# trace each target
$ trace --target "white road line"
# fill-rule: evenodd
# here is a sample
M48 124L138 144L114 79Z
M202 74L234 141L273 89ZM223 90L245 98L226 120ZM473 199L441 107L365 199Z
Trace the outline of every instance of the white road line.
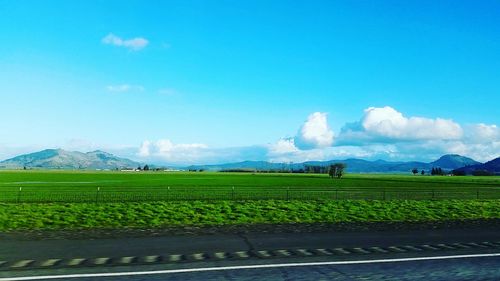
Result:
M269 268L292 267L317 266L332 265L345 265L362 264L381 263L402 262L439 260L473 258L486 257L495 257L500 256L500 253L493 253L489 254L454 255L448 256L419 257L409 258L385 259L367 260L345 261L317 262L299 263L290 263L249 265L218 267L196 268L165 270L128 272L102 273L70 274L66 275L27 276L23 277L0 278L0 281L13 281L34 280L83 278L108 277L126 276L149 275L161 274L184 273L231 270L252 269Z

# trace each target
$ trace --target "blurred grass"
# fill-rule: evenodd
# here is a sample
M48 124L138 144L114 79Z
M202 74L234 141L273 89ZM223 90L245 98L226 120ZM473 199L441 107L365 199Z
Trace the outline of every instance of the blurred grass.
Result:
M25 204L0 204L0 231L46 229L156 228L191 225L195 226L273 223L325 223L348 222L404 222L500 218L500 200L445 200L435 201L421 200L367 201L363 200L309 201L253 200L255 201L216 201L212 202L198 201L141 203L109 203L105 204L75 203Z

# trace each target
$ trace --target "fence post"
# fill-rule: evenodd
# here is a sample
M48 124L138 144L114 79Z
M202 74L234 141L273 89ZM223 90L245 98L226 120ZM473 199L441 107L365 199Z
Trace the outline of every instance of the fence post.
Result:
M232 200L234 200L235 196L235 188L236 187L232 186Z
M476 199L479 199L479 189L477 189L476 192Z
M22 188L23 187L19 187L17 199L17 203L20 203L21 194Z
M435 197L435 192L436 191L432 190L432 198L434 201Z
M291 200L290 199L289 194L289 187L287 187L287 194L286 192L287 201Z
M99 195L100 187L97 187L96 196L95 204L96 203L97 204L98 203Z

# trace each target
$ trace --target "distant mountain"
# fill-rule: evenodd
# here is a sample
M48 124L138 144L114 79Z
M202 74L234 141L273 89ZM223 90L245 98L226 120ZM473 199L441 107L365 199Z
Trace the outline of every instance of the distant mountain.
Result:
M352 159L321 161L310 161L298 163L275 163L264 161L246 161L234 163L229 163L213 165L195 165L183 168L187 170L205 170L209 171L240 170L256 171L269 170L273 171L290 170L305 170L307 166L327 166L331 164L340 162L346 164L348 173L408 173L414 168L428 172L434 167L439 167L445 170L450 171L456 169L463 170L469 174L476 170L482 170L489 171L493 173L500 173L500 162L499 158L483 164L472 159L458 155L445 155L434 161L429 163L412 161L408 162L395 162L380 160L372 161L350 158ZM92 170L97 169L136 168L142 164L128 159L118 157L100 150L85 153L73 151L68 151L60 149L47 149L38 152L22 155L0 162L0 169L22 169L23 167L30 168L53 169L85 169Z
M435 167L440 167L443 169L449 169L451 170L467 166L476 165L482 164L470 158L462 156L455 154L449 154L441 157L437 160L433 162L429 163Z
M481 163L466 157L458 155L445 155L437 160L429 163L413 161L405 162L395 162L380 160L372 161L350 158L352 159L321 161L310 161L299 163L274 163L263 161L248 161L233 163L229 163L214 165L195 165L184 168L190 170L206 170L210 171L233 170L296 170L305 169L306 166L327 166L331 164L340 162L346 164L346 168L347 172L356 173L408 173L415 168L428 172L434 167L439 167L445 170L451 171L451 170L469 165L476 165Z
M467 166L457 169L457 171L461 171L466 173L467 174L471 174L475 171L484 171L488 172L492 174L500 175L500 157L496 158L483 164L480 164Z
M100 150L85 153L73 151L68 151L60 149L47 149L38 152L22 155L0 162L0 168L7 169L22 169L23 167L30 168L57 169L104 169L127 168L134 168L139 167L140 163L127 159L118 157Z

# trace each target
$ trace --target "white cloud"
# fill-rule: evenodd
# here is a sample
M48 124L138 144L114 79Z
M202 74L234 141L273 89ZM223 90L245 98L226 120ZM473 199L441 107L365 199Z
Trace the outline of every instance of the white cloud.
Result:
M120 93L129 92L133 91L140 92L144 91L144 87L139 85L120 84L118 85L110 85L106 86L107 91L115 93Z
M268 149L264 146L231 147L221 148L213 148L200 143L177 144L167 139L161 139L156 141L145 140L136 151L134 157L139 158L140 161L173 165L209 164L235 162L249 160L264 160Z
M391 145L358 146L339 146L304 150L287 148L287 145L283 145L285 149L280 150L272 149L276 146L281 146L280 141L278 143L270 146L268 146L267 160L273 162L294 162L317 161L323 161L336 159L359 158L367 158L382 157L386 158L390 157L397 152L397 148L395 146Z
M295 146L294 139L292 138L284 138L282 139L281 139L276 143L268 146L268 150L270 155L279 155L297 152L300 150Z
M146 47L149 43L150 42L146 39L141 37L138 37L130 39L123 39L111 33L110 33L101 40L105 44L111 45L128 48L130 50L137 51L142 49Z
M433 119L421 117L406 117L400 112L389 106L379 108L371 107L366 109L364 115L359 122L349 123L343 127L339 136L340 143L359 143L383 141L404 141L427 140L437 139L444 140L456 140L462 138L463 134L463 130L461 126L449 119L445 119L439 118Z
M151 141L147 140L144 140L139 148L138 155L138 156L143 157L148 157L151 155L151 151L154 145Z
M301 127L295 139L295 144L298 148L305 149L309 149L327 147L333 145L334 134L328 125L327 118L327 113L316 112L312 113Z
M470 142L481 143L487 143L491 142L500 141L500 129L495 125L489 125L481 123L466 126L466 130L465 139Z
M140 157L145 158L158 159L170 163L193 163L206 157L210 152L207 145L199 143L183 144L175 144L167 139L161 139L155 142L147 140L144 141L139 148L137 155Z

